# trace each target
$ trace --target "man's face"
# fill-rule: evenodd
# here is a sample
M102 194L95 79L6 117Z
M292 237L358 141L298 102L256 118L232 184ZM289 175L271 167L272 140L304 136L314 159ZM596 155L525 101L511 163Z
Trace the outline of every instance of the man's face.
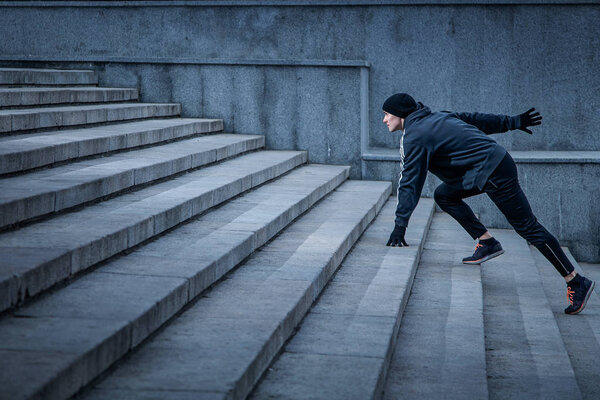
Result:
M385 123L388 127L389 131L392 132L404 129L404 118L401 118L387 112L384 112L384 116L383 123Z

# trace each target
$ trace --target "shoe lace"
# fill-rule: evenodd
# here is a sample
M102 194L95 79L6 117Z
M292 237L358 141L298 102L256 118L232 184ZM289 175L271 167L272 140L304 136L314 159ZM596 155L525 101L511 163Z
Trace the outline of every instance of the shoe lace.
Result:
M570 304L573 305L573 296L575 292L574 289L573 291L569 285L567 288L567 298Z
M475 249L476 250L484 246L482 245L484 244L477 243Z

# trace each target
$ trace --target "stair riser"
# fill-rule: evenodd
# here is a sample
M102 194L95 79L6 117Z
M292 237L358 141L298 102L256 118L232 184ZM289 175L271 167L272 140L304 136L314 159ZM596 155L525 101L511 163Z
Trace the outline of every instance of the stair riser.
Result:
M120 121L140 119L155 117L172 117L181 114L181 106L177 104L172 105L161 105L129 106L123 105L123 108L107 109L95 109L83 111L79 110L71 111L45 111L42 109L34 113L20 114L13 114L0 116L0 132L12 132L25 131L44 128L51 128Z
M97 85L98 80L93 71L46 71L24 70L12 70L0 69L0 85Z
M116 223L120 224L124 220L132 221L127 228L122 228L100 238L84 244L76 249L62 252L58 248L56 256L48 255L43 266L11 278L12 283L6 285L12 288L9 292L3 293L0 299L0 312L23 301L26 293L32 296L44 290L76 273L142 242L241 193L259 185L308 161L306 153L300 153L296 156L279 164L254 173L213 190L198 194L193 188L188 200L181 202L184 191L178 191L172 195L154 196L146 202L137 203L135 208L125 207L112 214L114 218L123 215L118 221L107 221L108 228ZM164 204L160 213L150 215L160 203ZM46 279L47 271L51 271L52 280ZM15 298L15 278L18 283L17 295ZM96 227L99 231L107 227ZM4 246L12 246L10 242Z
M8 91L0 91L0 107L34 106L39 105L69 104L86 103L121 102L126 101L133 101L138 99L138 94L137 89L101 90L87 90L83 89L77 90L58 89L51 91L18 91L14 90Z

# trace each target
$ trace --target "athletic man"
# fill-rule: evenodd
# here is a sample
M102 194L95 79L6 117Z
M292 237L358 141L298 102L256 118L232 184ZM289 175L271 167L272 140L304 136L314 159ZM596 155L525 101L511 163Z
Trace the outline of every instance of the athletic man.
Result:
M594 282L576 273L573 266L562 250L556 238L547 231L537 220L519 184L515 163L506 150L486 135L517 129L532 134L528 127L541 124L542 117L533 108L522 114L514 116L469 113L433 112L421 103L417 103L409 94L399 93L388 98L382 107L385 114L383 121L391 132L402 130L400 150L402 170L398 184L396 217L394 229L387 243L388 246L406 246L405 233L409 219L419 199L428 170L443 181L434 192L435 201L441 208L459 222L472 238L478 240L474 254L463 259L464 264L480 264L503 253L502 246L486 229L463 199L485 192L505 216L517 233L531 243L551 262L567 283L567 294L570 304L564 311L568 314L577 314L583 310L594 287Z

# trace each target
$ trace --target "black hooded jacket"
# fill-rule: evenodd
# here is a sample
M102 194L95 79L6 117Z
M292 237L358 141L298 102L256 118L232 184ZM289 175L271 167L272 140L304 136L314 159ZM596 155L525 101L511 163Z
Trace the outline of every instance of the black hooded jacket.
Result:
M506 150L486 135L518 129L520 125L519 116L511 116L477 113L431 112L430 108L419 103L418 109L405 118L405 132L403 136L401 150L404 154L402 171L398 186L398 202L396 212L396 225L406 227L410 217L419 200L428 170L447 184L468 190L475 188L483 189L488 178L506 154Z

